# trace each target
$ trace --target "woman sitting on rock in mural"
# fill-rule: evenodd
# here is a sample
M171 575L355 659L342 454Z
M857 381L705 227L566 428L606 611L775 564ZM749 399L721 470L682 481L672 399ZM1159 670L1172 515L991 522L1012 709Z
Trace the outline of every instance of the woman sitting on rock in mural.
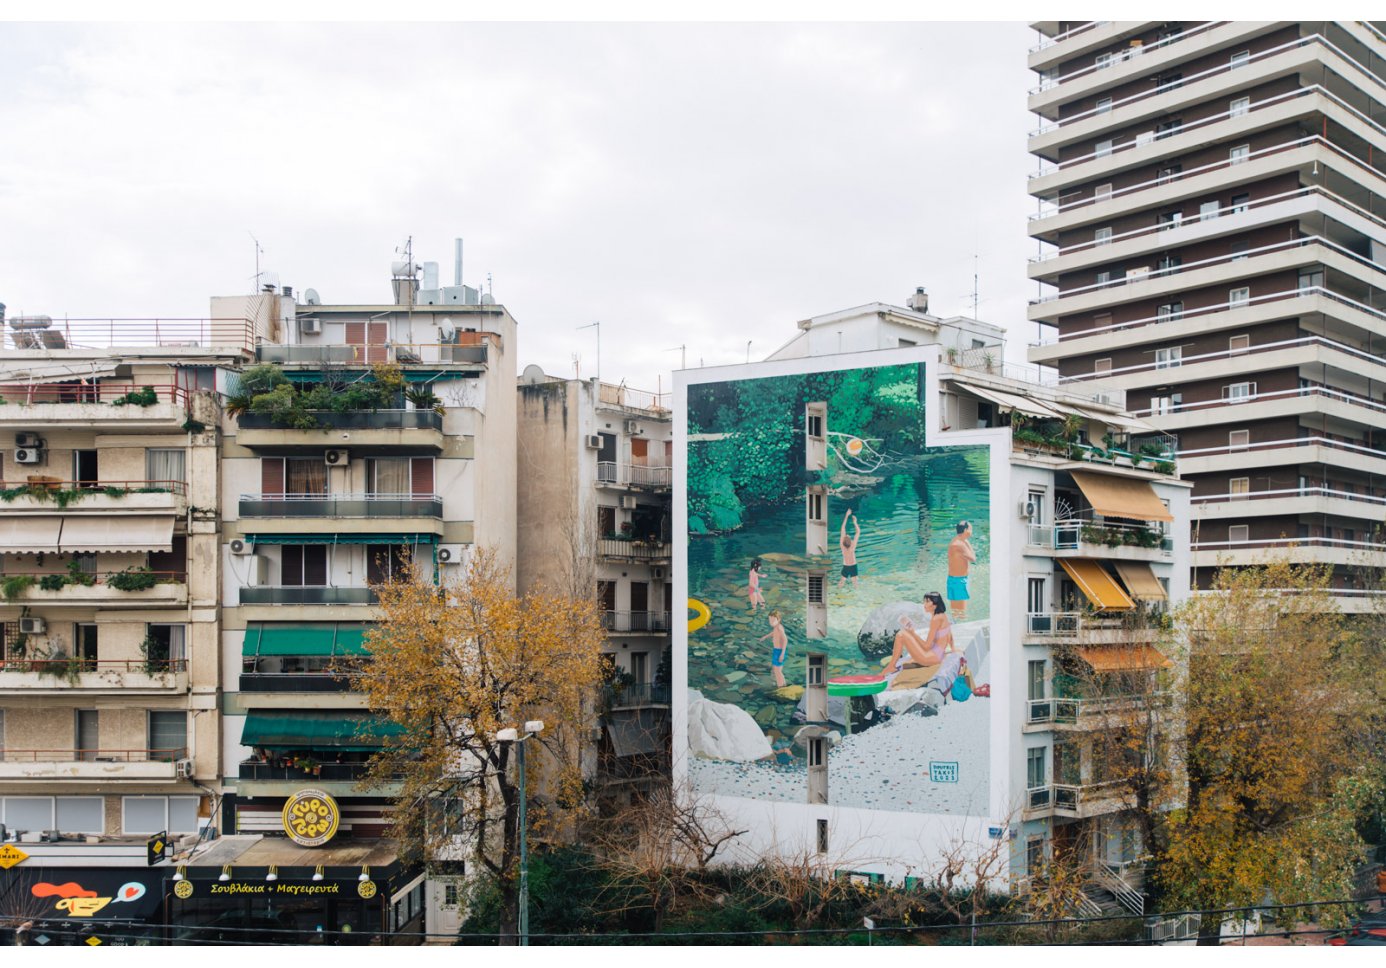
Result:
M902 615L893 653L887 663L887 675L893 675L901 671L910 660L922 667L938 666L934 676L925 686L944 695L948 693L955 679L961 677L965 680L971 693L985 698L990 696L990 684L976 685L963 653L957 649L953 638L952 625L946 614L947 607L938 592L929 592L924 596L923 607L931 619L927 637L921 639L911 619Z

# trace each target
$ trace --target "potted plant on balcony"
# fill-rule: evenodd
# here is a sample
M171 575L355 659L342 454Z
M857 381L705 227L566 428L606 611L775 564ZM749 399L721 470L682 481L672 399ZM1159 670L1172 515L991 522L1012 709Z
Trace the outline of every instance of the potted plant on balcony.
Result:
M105 584L109 587L122 591L143 591L154 587L158 580L154 572L146 567L139 567L131 566L122 571L107 576Z

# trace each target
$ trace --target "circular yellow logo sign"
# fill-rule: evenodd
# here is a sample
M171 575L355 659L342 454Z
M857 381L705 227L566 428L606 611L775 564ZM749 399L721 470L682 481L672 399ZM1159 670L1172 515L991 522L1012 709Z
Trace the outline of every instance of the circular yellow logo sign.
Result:
M181 881L176 882L174 886L174 893L178 898L183 899L191 897L195 891L192 883L186 879Z
M369 900L375 896L377 892L377 884L372 880L358 882L358 894L361 898Z
M290 797L283 808L282 817L284 830L291 840L302 846L320 846L332 838L338 829L340 814L339 806L329 794L318 790L304 789Z

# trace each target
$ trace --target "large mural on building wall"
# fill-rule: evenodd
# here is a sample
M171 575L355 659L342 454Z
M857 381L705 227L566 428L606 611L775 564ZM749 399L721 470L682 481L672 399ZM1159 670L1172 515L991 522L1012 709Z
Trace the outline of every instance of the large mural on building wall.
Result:
M687 389L686 464L688 605L688 777L696 793L913 812L983 814L988 806L991 689L990 608L989 447L925 447L924 364L909 364L692 384Z

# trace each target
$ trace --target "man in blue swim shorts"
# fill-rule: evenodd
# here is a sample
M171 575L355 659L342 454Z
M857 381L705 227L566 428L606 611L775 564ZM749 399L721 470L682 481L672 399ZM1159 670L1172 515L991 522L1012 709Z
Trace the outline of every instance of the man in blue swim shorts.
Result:
M779 609L769 611L768 620L772 630L757 641L763 641L767 638L771 638L772 644L771 664L772 672L777 688L784 688L786 684L783 672L783 668L787 655L787 636L784 630Z
M966 604L969 599L968 581L970 564L978 560L970 542L972 527L968 521L960 521L956 527L956 535L947 548L948 574L946 588L949 609L955 616L955 621L960 622L965 620Z

